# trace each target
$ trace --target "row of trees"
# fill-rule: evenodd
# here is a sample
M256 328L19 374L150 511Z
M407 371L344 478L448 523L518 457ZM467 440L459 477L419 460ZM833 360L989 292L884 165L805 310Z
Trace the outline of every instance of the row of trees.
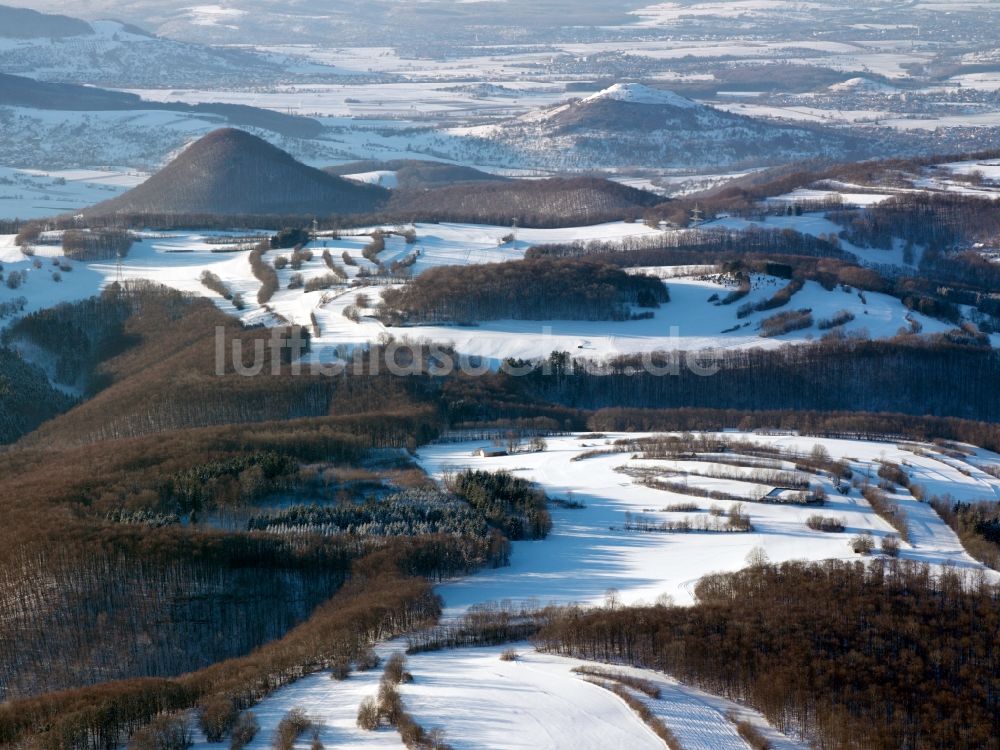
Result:
M210 290L218 294L225 299L232 302L236 309L241 310L245 307L241 293L233 293L225 282L216 274L206 269L201 273L200 280L203 285Z
M712 408L640 409L614 407L593 412L587 419L585 428L600 432L644 432L667 431L689 432L702 431L716 432L731 428L747 431L760 430L795 431L816 436L894 442L904 438L923 441L937 441L948 447L951 441L974 444L995 451L1000 451L1000 425L987 422L916 415L846 411L786 410L747 410ZM796 457L796 461L838 474L847 467L814 458L804 462L802 457ZM747 453L762 447L728 442L727 446L740 453ZM684 440L682 435L679 450L690 450L692 436ZM719 446L717 440L710 445Z
M683 265L724 262L728 260L738 260L748 255L769 255L794 256L837 259L848 262L852 258L828 241L787 229L781 230L755 227L744 231L719 228L693 229L627 238L620 241L596 241L537 245L528 249L527 257L553 256L560 257L609 256L605 260L625 266Z
M412 675L405 670L405 656L397 652L389 658L380 681L377 695L364 699L358 709L357 724L360 728L370 731L385 725L393 727L397 730L404 745L410 750L452 750L451 746L445 742L443 732L439 729L428 731L413 718L405 709L398 688L400 684L414 680Z
M262 305L267 303L279 288L280 284L277 273L273 265L264 261L263 257L271 248L271 242L263 241L254 248L248 256L252 274L262 283L257 294L257 302Z

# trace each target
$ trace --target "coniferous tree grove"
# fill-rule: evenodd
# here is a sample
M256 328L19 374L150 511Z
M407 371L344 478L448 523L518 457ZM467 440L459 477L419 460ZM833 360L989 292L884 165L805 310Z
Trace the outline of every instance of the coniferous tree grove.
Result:
M506 472L490 472L467 470L449 478L448 485L451 490L476 510L482 512L491 523L502 530L508 538L515 540L544 538L551 528L551 519L546 509L547 499L543 492L534 487L526 480Z

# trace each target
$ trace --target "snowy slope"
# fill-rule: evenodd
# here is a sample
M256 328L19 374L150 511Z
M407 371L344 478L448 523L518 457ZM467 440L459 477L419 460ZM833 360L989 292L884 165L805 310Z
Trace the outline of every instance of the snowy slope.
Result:
M631 83L627 84L615 84L608 88L584 98L581 102L588 103L609 100L638 104L674 107L684 109L695 109L699 107L697 103L669 91L655 89L639 84Z
M625 513L653 515L668 501L691 499L640 486L614 468L631 462L629 452L571 460L626 435L614 434L603 437L572 435L550 439L547 452L495 458L472 458L472 449L484 443L440 443L421 448L417 461L435 477L457 468L506 469L535 481L552 496L585 502L583 510L553 509L553 531L546 541L513 543L511 568L487 571L439 585L448 616L457 616L474 604L502 600L598 603L613 588L624 602L649 601L663 594L688 603L694 582L706 572L742 568L747 551L761 545L771 560L853 558L846 541L860 530L870 530L877 539L892 531L854 490L847 496L833 494L821 513L845 519L847 531L835 534L811 531L803 524L806 515L817 511L793 506L746 504L757 531L749 534L649 534L609 530L622 522ZM542 747L558 750L603 750L610 747L659 748L664 747L621 699L570 671L582 661L535 652L529 644L520 643L517 661L502 661L499 654L510 646L433 651L407 657L414 680L399 687L406 708L426 730L444 730L446 741L458 750L514 750ZM1000 466L1000 455L973 449L964 460L946 455L930 444L901 444L734 432L714 435L717 440L740 439L807 455L819 444L834 458L844 458L859 476L875 475L880 461L899 463L930 495L949 493L958 500L1000 496L1000 480L982 471L981 466ZM255 707L262 729L248 750L265 750L283 713L300 706L321 724L320 739L328 746L402 748L394 731L359 732L353 724L359 702L377 691L377 670L336 682L320 672L281 689ZM674 681L664 674L627 667L623 671L655 682L662 692L659 700L639 696L689 750L749 750L729 718L729 712L756 725L776 750L804 750L808 743L779 734L756 712ZM949 529L925 505L896 494L908 515L912 539L900 556L999 578L966 555ZM406 647L404 641L381 644L377 649L382 657ZM201 739L194 750L225 750ZM733 489L739 482L718 481L718 487ZM311 741L307 735L295 747L305 750ZM677 469L691 462L672 462Z
M261 728L253 740L246 746L246 750L270 750L272 739L278 724L288 710L296 707L304 709L320 728L320 738L326 747L348 750L406 750L395 730L387 728L374 732L367 732L356 728L357 707L363 699L377 692L381 669L368 672L354 672L347 681L333 681L327 671L309 675L281 689L252 708ZM198 732L192 750L228 750L230 742L210 743ZM296 750L309 750L312 733L307 733L295 744Z
M519 660L510 663L498 659L503 647L459 649L411 656L407 659L416 681L400 690L408 709L427 729L442 728L456 750L490 749L511 750L540 747L579 750L604 750L615 747L662 749L664 745L617 696L571 672L572 668L588 662L535 652L526 644L518 644ZM621 671L653 681L661 690L661 699L641 698L675 733L686 750L750 750L725 715L730 710L741 712L740 706L681 684L653 671L628 668ZM767 734L775 750L805 747L774 731L753 711L747 717ZM488 706L503 707L496 710L483 710Z
M66 82L84 82L101 86L126 87L130 86L171 87L209 83L215 86L272 82L289 76L279 59L245 50L211 47L154 36L116 21L92 21L93 33L55 38L41 37L18 39L0 38L0 68L3 72L46 80ZM338 73L331 67L316 65L314 69L333 77Z
M427 730L443 730L446 741L457 750L516 750L542 747L552 750L599 750L623 746L654 750L664 746L621 699L570 671L588 662L535 652L528 644L515 644L520 656L515 663L498 659L503 647L448 650L409 656L406 663L415 680L399 689L407 709ZM277 691L254 707L261 729L247 750L266 750L282 716L291 708L302 708L320 727L320 738L326 746L356 750L371 748L404 748L394 729L361 732L354 726L358 703L376 692L381 669L352 675L344 682L331 681L327 672L313 674ZM778 733L756 712L648 670L622 668L627 673L655 682L661 690L660 700L643 699L676 734L687 750L749 750L726 715L731 711L758 727L771 740L774 750L803 750L807 746ZM227 743L210 743L198 736L193 750L225 750ZM380 645L376 650L383 658L406 647L398 641ZM307 733L295 746L306 750L312 739Z
M677 520L688 515L658 511L671 503L691 502L691 497L644 486L615 469L629 463L629 454L613 454L572 461L580 453L602 447L622 434L599 440L566 437L550 439L548 451L493 458L472 458L473 449L486 444L450 443L427 446L418 453L421 465L434 476L465 468L512 471L539 484L550 496L586 503L586 509L552 509L554 529L546 541L515 542L511 567L487 571L439 587L451 614L461 612L478 601L524 600L593 603L602 601L608 589L618 589L623 602L652 601L665 593L679 603L691 602L694 584L706 573L742 569L748 552L760 544L775 563L790 560L853 559L847 540L860 531L870 531L877 539L895 532L855 490L843 497L826 480L829 499L823 508L751 503L745 505L755 529L752 533L640 533L621 530L627 512L654 521ZM987 475L965 477L931 446L925 446L925 457L891 443L727 433L724 437L743 438L807 454L819 443L835 458L844 458L860 476L877 476L878 461L906 462L915 483L927 487L927 496L949 494L958 499L1000 498L1000 480ZM893 496L910 518L911 545L904 544L900 557L969 570L986 570L964 552L954 533L925 505L906 495ZM816 513L846 520L844 533L825 533L806 528L805 519ZM713 488L739 494L738 483L718 480ZM997 466L1000 456L989 454L982 459ZM713 501L728 510L730 501Z
M725 167L732 168L753 162L754 166L822 156L844 156L852 147L852 138L844 133L785 125L735 114L687 99L672 92L634 84L617 84L583 99L535 111L505 122L452 129L450 133L462 139L437 145L451 158L483 164L569 170L683 167L693 169Z
M321 237L308 245L314 256L297 271L287 267L278 272L280 287L268 304L270 309L291 322L311 326L314 318L320 329L312 342L310 361L329 363L354 347L390 334L397 338L452 343L459 354L484 360L495 369L506 358L541 358L556 350L591 359L658 351L775 347L818 340L823 334L816 326L767 339L760 336L760 322L776 312L810 308L815 321L831 318L844 309L853 311L855 318L838 329L849 335L889 339L915 320L925 334L943 333L952 326L907 310L898 299L880 294L826 290L811 281L784 308L737 317L738 304L722 306L710 301L712 295L723 296L733 288L728 282L701 269L650 268L641 270L665 278L672 300L654 311L653 318L631 321L497 320L470 327L437 325L387 328L373 317L383 287L339 284L322 291L305 292L302 288L288 289L294 273L300 273L304 282L330 274L322 256L326 250L354 282L360 269L375 270L375 266L361 255L372 229L338 238ZM122 265L123 278L148 279L194 294L210 297L225 311L251 323L272 319L255 301L259 283L250 272L247 247L231 252L217 252L222 232L152 232L134 246ZM416 224L417 242L408 245L398 233L390 236L379 258L386 265L415 256L414 275L436 266L493 263L523 258L526 248L535 244L594 240L611 241L652 234L656 231L638 223L612 223L594 226L559 229L519 229L517 243L501 243L510 228L463 224ZM23 296L30 311L95 294L118 275L114 262L65 262L75 270L54 282L52 259L62 256L58 245L38 245L34 259L24 256L9 235L0 237L0 261L8 272L27 271L27 283L14 291L0 284L0 302ZM241 312L202 285L198 277L209 269L246 300L246 308ZM782 279L757 274L750 294L739 303L763 301L787 283ZM358 323L345 317L345 309L356 304L358 293L369 297ZM291 251L272 251L267 257L270 261ZM355 265L342 262L346 252ZM36 269L36 258L47 260Z

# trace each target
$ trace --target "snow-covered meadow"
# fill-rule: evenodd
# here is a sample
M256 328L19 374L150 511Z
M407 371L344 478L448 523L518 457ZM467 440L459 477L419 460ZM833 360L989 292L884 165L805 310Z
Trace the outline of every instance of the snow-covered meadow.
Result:
M428 730L441 730L449 745L458 750L517 750L542 747L553 749L599 750L622 745L651 750L665 746L620 698L571 671L586 661L539 653L524 643L512 645L519 653L517 661L502 661L500 655L507 647L468 648L413 655L406 662L414 680L399 689L407 710ZM357 708L363 699L377 693L381 669L354 673L345 681L332 681L328 672L314 673L276 692L253 709L261 728L247 750L267 750L281 717L292 708L303 708L318 728L318 738L327 747L366 750L370 748L404 749L398 734L390 727L366 732L356 727ZM756 711L672 680L664 674L633 668L621 668L624 673L651 681L662 691L660 699L643 699L657 717L669 726L689 750L749 750L749 745L739 737L730 716L753 723L771 742L774 750L803 750L808 746L777 731ZM403 640L381 644L376 650L383 659L405 648ZM226 743L209 743L200 735L192 750L222 750ZM312 733L306 733L294 747L303 750L311 745Z
M34 219L82 209L101 201L112 198L144 181L148 174L128 169L82 170L52 170L16 169L0 167L0 216L24 219Z
M643 485L633 469L641 467L666 475L688 473L686 481L730 493L765 494L769 487L752 474L753 459L734 451L699 460L634 459L631 451L614 451L617 439L649 437L635 434L573 435L550 438L545 451L490 457L473 455L489 441L443 442L420 448L416 461L435 479L465 468L509 471L535 482L552 498L584 507L552 507L553 529L546 541L514 542L510 567L485 571L438 585L448 619L458 617L474 605L492 602L603 604L611 590L621 603L664 601L691 604L694 585L705 573L736 570L748 564L747 553L760 547L771 561L856 558L848 541L866 531L876 540L895 533L861 495L858 486L841 495L827 473L809 473L809 481L823 486L829 496L823 507L744 502L754 531L666 533L623 529L628 518L662 519L695 513L663 510L667 505L695 502L703 514L711 502L727 510L734 502L696 498ZM571 671L583 661L536 652L527 642L504 646L431 651L408 656L407 666L414 680L399 687L406 708L426 730L440 729L454 748L551 748L664 747L620 698ZM1000 455L971 447L807 437L791 433L724 432L706 436L719 443L739 442L783 450L781 470L795 473L795 456L811 456L819 445L831 459L846 461L858 483L878 481L877 471L884 462L899 465L926 494L965 499L1000 499L1000 480L983 469L1000 467ZM402 747L394 729L360 732L353 723L360 700L376 692L379 669L337 682L321 671L274 693L254 709L263 727L249 750L264 750L283 714L293 707L302 707L320 725L320 741L335 747ZM767 736L776 750L808 747L802 739L781 735L756 712L647 670L624 668L628 674L653 681L662 693L659 699L640 697L689 750L748 750L749 745L737 734L733 719L748 720ZM906 515L910 541L901 543L900 557L998 578L966 554L954 534L928 506L900 487L889 494ZM809 529L805 519L815 513L842 519L845 529L835 533ZM382 658L407 646L403 639L378 645ZM742 480L698 477L712 473L745 475ZM508 647L517 651L516 661L500 658ZM201 740L197 750L222 748ZM297 747L308 748L308 736Z
M646 268L641 271L664 278L672 298L646 319L623 321L497 320L470 327L442 325L387 327L373 316L384 287L375 277L361 278L358 273L375 272L378 266L362 255L373 229L359 230L339 236L320 236L307 245L313 256L294 270L289 263L278 271L280 287L264 307L257 303L256 294L261 283L252 275L248 258L254 237L265 238L269 233L263 229L253 232L142 232L119 269L114 261L83 262L64 259L57 234L42 236L54 244L38 244L30 257L15 245L13 235L0 236L0 262L6 275L23 274L23 282L15 288L0 284L0 303L23 298L25 313L94 295L117 278L151 280L187 293L209 297L223 310L248 324L289 322L310 327L313 335L309 362L334 363L356 347L389 336L399 340L430 341L453 345L458 354L483 360L494 368L508 358L542 358L557 350L598 361L617 355L683 350L769 348L818 340L825 332L814 326L773 337L762 337L761 323L774 312L764 311L737 317L738 304L720 305L717 300L734 289L734 282L703 268ZM480 264L522 259L527 248L536 244L650 237L659 232L639 223L618 223L560 229L518 229L516 241L504 241L511 228L465 224L415 224L416 241L411 243L393 226L377 259L384 265L412 260L411 275L439 266ZM890 338L902 330L918 329L927 334L946 332L950 325L907 310L898 299L880 294L838 289L829 292L811 280L794 296L786 309L810 308L817 323L849 310L854 318L837 327L843 334L865 338ZM814 216L768 218L767 226L789 226L809 234L835 231L830 221ZM759 274L753 276L751 292L739 304L762 302L786 284L785 280ZM232 294L242 297L242 309L200 282L204 271L217 275ZM324 258L325 252L347 279L315 291L304 290L310 281L327 277L332 273ZM877 263L891 253L857 250ZM266 257L270 263L280 256L289 257L291 250L272 250ZM729 220L718 223L735 229L750 225L744 220Z
M735 501L701 499L644 485L627 469L652 464L660 476L678 475L685 484L742 496L762 495L774 487L748 481L698 477L731 466L700 462L632 460L630 452L579 457L582 453L608 450L614 440L635 435L611 434L597 439L576 435L550 439L547 451L488 458L472 457L473 451L489 443L439 443L420 450L419 462L435 478L463 468L506 470L537 483L552 497L584 504L585 509L553 508L554 532L543 542L515 542L511 567L484 572L440 587L450 612L457 613L480 601L536 599L541 602L598 604L614 588L624 602L653 601L665 594L678 603L691 603L695 582L709 572L741 569L750 550L762 546L773 562L802 559L851 559L855 556L848 543L854 535L868 530L877 539L897 532L871 508L856 486L846 496L835 490L830 477L810 476L809 481L826 489L827 500L823 507L747 502L743 506L755 529L748 533L670 533L625 531L626 514L655 523L692 518L692 513L663 510L672 505L695 501L703 515L714 502L727 512ZM717 436L720 441L745 440L785 450L790 457L808 455L820 444L833 458L847 461L858 480L878 484L877 468L885 461L905 466L914 483L923 487L927 497L949 494L956 499L1000 499L1000 480L976 467L979 463L997 466L1000 456L982 450L962 463L929 446L748 433L724 433ZM902 542L901 558L978 570L984 568L964 552L957 538L928 505L900 490L891 497L908 516L911 542ZM844 520L843 533L814 531L805 522L814 513Z

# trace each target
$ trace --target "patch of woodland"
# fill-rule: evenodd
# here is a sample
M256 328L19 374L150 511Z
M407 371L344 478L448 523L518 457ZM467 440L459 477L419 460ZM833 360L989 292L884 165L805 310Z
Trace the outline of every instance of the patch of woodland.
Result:
M400 188L426 188L441 187L454 184L488 181L506 181L510 179L465 166L442 162L412 159L403 159L381 160L369 159L323 168L326 172L342 176L377 171L391 171L396 173L396 179Z
M131 437L156 432L214 425L324 417L328 414L366 412L365 402L379 402L379 409L396 408L402 413L417 410L423 383L401 379L396 384L388 374L343 385L351 376L331 377L297 372L291 361L293 343L303 352L309 342L301 327L293 326L278 329L248 328L216 309L208 300L186 298L150 285L138 292L134 302L120 303L109 292L100 298L28 316L12 330L14 334L43 348L61 365L57 371L86 380L91 398L31 436L27 442L70 444ZM222 330L227 348L222 375L217 371L216 336ZM383 419L383 427L371 432L373 444L382 441L386 429L398 436L404 432ZM241 376L233 365L234 352L239 353L238 363L252 373L255 359L261 366L260 375ZM348 400L333 395L340 392L356 394L360 402L345 410L334 409ZM272 371L271 363L277 359L279 368ZM364 399L365 391L375 395Z
M487 181L429 189L403 189L394 191L387 212L404 221L465 222L509 226L515 217L520 226L541 227L566 226L565 222L587 225L628 218L640 218L645 210L664 201L661 196L607 180L589 177L530 180Z
M1000 705L997 692L998 656L993 644L1000 621L1000 590L981 578L965 580L953 570L933 572L925 565L888 559L869 564L834 561L819 563L790 562L779 566L755 565L737 573L707 575L696 586L697 603L692 607L605 608L587 611L571 607L540 632L535 641L542 650L599 661L630 664L663 671L684 682L754 707L782 731L801 731L813 742L829 748L1000 748Z
M485 516L491 525L501 530L506 537L514 541L544 539L551 529L552 523L547 508L548 499L544 492L525 479L504 471L492 472L469 469L447 477L445 483L449 490Z
M789 279L793 290L805 281L815 281L828 291L837 290L881 293L896 297L909 309L947 322L958 323L961 319L960 304L976 308L982 316L979 325L989 332L1000 325L1000 304L992 292L1000 285L1000 271L984 257L972 252L941 253L931 250L925 251L919 273L903 273L888 264L877 268L859 265L854 258L840 250L836 238L816 238L790 230L752 229L746 231L699 229L624 240L621 244L599 242L562 245L540 245L528 249L526 257L554 257L593 258L625 268L666 266L713 265L722 273L738 282L738 287L718 304L731 304L750 292L748 274L757 273Z
M237 424L191 429L161 429L145 437L61 441L78 418L88 427L92 418L71 412L48 426L50 438L27 441L0 455L0 493L4 509L2 598L13 603L0 631L0 691L13 696L82 685L111 678L176 674L243 653L281 636L334 592L348 574L351 561L374 550L411 542L371 536L222 532L195 521L226 509L244 507L280 492L297 492L308 473L302 464L324 462L345 476L373 448L404 448L432 438L439 430L435 411L383 392L384 402L373 396L371 412L359 405L342 416L255 423L252 429ZM409 573L434 577L453 576L504 558L505 540L429 533L420 552L406 558ZM140 354L138 363L122 364L124 382L146 375ZM348 480L337 480L330 491L353 493ZM38 580L50 582L45 597L38 598ZM227 385L221 378L205 398Z
M214 705L215 715L223 717L222 725L213 729L223 737L240 728L240 713L277 689L309 673L341 662L353 663L364 658L374 643L435 622L441 607L428 582L402 574L401 569L412 566L412 557L419 554L420 540L410 540L400 548L372 553L354 562L351 580L330 600L316 609L309 618L283 636L246 655L223 661L179 677L119 680L0 704L0 743L30 743L36 746L85 750L113 750L159 717L199 706Z
M430 489L412 489L383 496L370 498L362 502L351 501L332 504L300 504L251 516L248 525L249 529L281 534L298 534L305 533L355 536L364 538L448 534L470 540L469 551L473 555L462 562L469 571L485 565L496 567L507 564L509 557L509 545L500 531L491 525L484 512L450 494Z
M891 197L861 211L831 212L830 218L844 227L845 239L862 247L893 249L894 243L900 240L914 247L933 248L938 251L954 250L966 243L987 241L995 237L1000 230L1000 213L992 209L994 203L987 197L950 192L938 193L909 192Z
M104 385L107 380L98 376L96 369L102 361L113 358L141 342L141 332L126 332L126 321L137 316L156 319L165 323L182 315L196 303L179 292L143 281L130 281L112 284L99 295L78 302L64 303L23 316L12 323L3 333L3 339L7 344L27 343L44 351L53 359L52 376L61 385L82 386L86 392L92 393Z
M75 398L52 386L44 369L25 360L18 351L0 345L0 445L12 442L35 429L45 421L71 408L76 402Z
M832 335L813 345L791 345L771 350L752 349L703 352L663 352L596 360L556 351L543 361L509 360L506 369L533 367L527 374L504 381L526 401L545 401L584 410L615 408L708 408L753 411L829 411L886 412L956 418L984 422L1000 421L1000 396L994 386L1000 376L1000 353L954 336L929 338L904 334L890 340L872 341Z
M652 277L628 274L607 264L590 261L540 258L506 263L432 268L401 288L386 290L378 310L379 319L388 324L416 324L444 322L462 324L499 319L545 320L550 319L595 320L627 320L634 317L633 307L653 309L670 300L663 283Z
M1000 570L1000 503L987 501L975 502L965 502L957 501L952 498L935 496L930 499L931 506L955 532L961 541L964 548L970 555L994 570Z
M92 231L88 230L68 229L64 231L62 238L62 246L63 252L67 258L84 262L107 260L115 260L126 256L136 238L126 230L113 228L104 228Z

